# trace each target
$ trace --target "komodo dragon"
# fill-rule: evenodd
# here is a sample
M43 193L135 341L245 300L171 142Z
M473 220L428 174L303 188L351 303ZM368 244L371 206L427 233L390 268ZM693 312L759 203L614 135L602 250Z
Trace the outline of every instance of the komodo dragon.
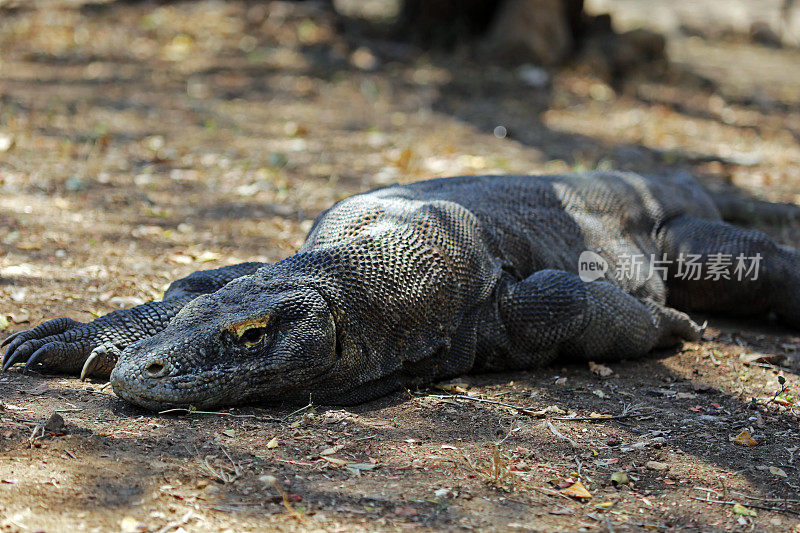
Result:
M343 200L317 218L304 245L292 256L273 264L247 263L194 273L171 284L162 300L111 313L85 324L61 317L8 337L3 370L25 360L28 369L109 376L115 392L126 400L151 409L194 406L198 408L253 402L352 404L375 398L403 387L413 387L469 372L533 368L561 357L606 360L635 357L685 339L697 340L702 329L678 309L754 315L773 315L795 329L800 329L800 251L778 246L762 232L744 230L722 222L709 195L689 177L656 178L617 172L589 172L554 176L474 176L439 179L380 189ZM607 267L604 280L583 281L578 261L586 250ZM759 258L758 272L719 275L720 259ZM683 255L701 257L701 276L685 276ZM645 258L641 270L622 268L633 256Z

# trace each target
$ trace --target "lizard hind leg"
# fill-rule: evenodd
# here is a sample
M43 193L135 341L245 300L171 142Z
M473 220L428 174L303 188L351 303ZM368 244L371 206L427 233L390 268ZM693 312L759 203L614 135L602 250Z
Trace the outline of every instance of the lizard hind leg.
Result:
M659 233L659 244L670 262L667 284L669 305L682 309L741 315L766 315L772 311L784 322L795 328L800 328L800 251L780 246L763 232L744 229L722 222L684 215L667 222Z

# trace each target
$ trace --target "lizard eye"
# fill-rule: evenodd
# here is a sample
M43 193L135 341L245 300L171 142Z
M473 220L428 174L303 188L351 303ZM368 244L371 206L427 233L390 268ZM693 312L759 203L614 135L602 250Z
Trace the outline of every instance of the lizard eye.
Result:
M246 329L240 336L238 340L249 346L253 346L261 342L268 332L266 327L254 327Z

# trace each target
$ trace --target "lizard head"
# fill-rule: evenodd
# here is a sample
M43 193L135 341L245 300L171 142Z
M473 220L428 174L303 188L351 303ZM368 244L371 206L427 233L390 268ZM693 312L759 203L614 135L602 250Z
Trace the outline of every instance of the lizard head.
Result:
M305 403L317 391L315 385L336 360L336 328L329 306L321 294L313 287L270 283L253 275L235 280L215 293L200 296L183 307L164 330L154 336L131 345L123 351L111 375L111 382L115 392L124 399L150 409L201 408L254 401Z

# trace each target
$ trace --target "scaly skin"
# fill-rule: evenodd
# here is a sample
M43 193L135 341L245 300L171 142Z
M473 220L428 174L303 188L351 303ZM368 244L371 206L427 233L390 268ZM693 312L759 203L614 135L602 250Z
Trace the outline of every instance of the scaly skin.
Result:
M592 172L559 176L502 176L449 178L377 190L342 201L318 218L298 254L273 265L247 264L198 273L175 282L162 301L112 313L86 324L58 318L6 339L5 370L18 362L47 370L108 376L118 396L151 409L192 406L201 408L244 403L357 403L397 390L472 371L530 368L564 357L603 360L635 357L685 339L698 339L701 329L678 309L762 315L773 313L793 328L800 328L800 252L779 247L761 232L742 230L721 222L710 197L690 178L646 178L635 174ZM678 279L674 261L687 252L706 260L715 253L761 255L761 275L755 280ZM577 276L578 258L585 249L598 253L614 271L630 253L672 260L667 278L648 276L647 262L641 270L586 283Z

